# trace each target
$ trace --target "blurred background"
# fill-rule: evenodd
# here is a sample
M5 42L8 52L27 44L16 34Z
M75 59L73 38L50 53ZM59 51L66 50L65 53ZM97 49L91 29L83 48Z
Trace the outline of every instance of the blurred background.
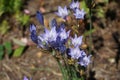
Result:
M36 18L36 11L41 11L45 19L44 22L45 22L45 26L48 26L51 19L55 18L59 21L58 17L53 13L57 11L58 6L69 6L71 0L0 0L0 80L22 80L24 75L25 76L26 76L33 79L34 80L62 80L62 75L56 62L52 56L48 52L44 52L37 48L35 44L31 41L30 37L29 26L30 24L34 23L38 29L38 32L43 30L43 28L39 23ZM92 49L92 63L91 63L87 73L88 77L87 80L120 80L120 27L120 0L93 0L92 9L93 7L92 16L92 42L93 40ZM89 20L86 16L87 22L84 27L85 32L85 36L87 39L86 44L89 43L89 37L88 37L90 29L89 24ZM81 2L80 5L86 11L86 15L88 15L88 9L86 5L85 4L84 0L77 0Z

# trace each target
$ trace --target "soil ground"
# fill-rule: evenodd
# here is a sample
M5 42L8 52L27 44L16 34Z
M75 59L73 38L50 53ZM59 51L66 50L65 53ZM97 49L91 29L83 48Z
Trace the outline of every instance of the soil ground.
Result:
M90 80L120 80L120 1L116 0L112 0L104 7L105 9L105 16L104 18L100 18L96 20L94 20L93 25L96 30L95 31L92 35L93 39L93 50L94 54L92 58L92 62L89 67L89 73L87 73L91 76L87 79ZM10 58L9 59L6 55L4 59L0 61L0 80L22 80L23 76L25 76L25 75L34 80L62 80L62 76L60 72L59 68L56 62L53 57L49 54L47 53L43 53L40 49L36 47L36 45L31 42L29 35L30 35L29 31L29 27L28 26L25 32L25 36L24 37L30 42L30 46L28 46L24 53L21 57L15 58L14 57ZM27 0L24 8L29 10L30 12L30 22L36 24L41 30L41 27L35 17L36 11L40 10L43 11L43 14L46 20L46 24L48 24L48 21L57 16L54 13L59 5L62 6L70 4L68 0ZM21 34L22 31L18 30L20 29L14 29L10 31L8 31L10 32L3 36L0 36L0 38L3 42L9 40L11 40L11 36L14 37L23 38L23 36ZM102 0L98 0L98 2L100 1Z

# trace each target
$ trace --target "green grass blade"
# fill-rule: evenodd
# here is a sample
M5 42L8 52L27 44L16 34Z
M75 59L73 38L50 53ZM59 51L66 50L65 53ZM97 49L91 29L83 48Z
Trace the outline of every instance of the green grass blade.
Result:
M25 48L25 46L21 46L15 50L13 54L13 57L17 57L21 56Z
M4 59L3 58L4 53L4 49L3 45L0 45L0 60Z
M11 42L6 42L5 41L4 46L6 50L6 53L10 56L12 52L12 46Z

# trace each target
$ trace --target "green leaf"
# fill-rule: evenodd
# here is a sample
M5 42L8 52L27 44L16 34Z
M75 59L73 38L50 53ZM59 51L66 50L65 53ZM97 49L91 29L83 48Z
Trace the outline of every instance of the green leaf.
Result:
M23 26L27 24L29 20L29 16L25 14L19 12L18 11L15 15L16 20Z
M14 0L13 5L14 3L13 9L15 12L20 10L20 9L22 6L22 0Z
M11 42L6 42L5 41L4 46L8 55L10 56L12 52L12 46Z
M4 49L3 45L0 45L0 60L4 59L3 58L4 53Z
M26 25L27 24L29 20L29 16L28 16L24 14L21 16L21 20L20 21L22 25Z
M0 32L1 34L5 34L8 30L10 28L7 21L5 19L0 25Z
M21 56L25 48L25 46L18 46L20 47L16 49L13 54L13 57L17 57Z
M0 16L3 16L1 15L5 12L4 8L4 5L2 4L3 2L3 0L0 0Z
M92 29L92 30L87 31L82 35L86 36L96 31L94 30L96 29Z
M105 17L105 13L103 9L100 7L98 9L97 16L100 18L104 18Z
M80 7L82 10L83 8L85 12L88 13L89 13L89 8L87 6L85 1L84 0L80 2Z

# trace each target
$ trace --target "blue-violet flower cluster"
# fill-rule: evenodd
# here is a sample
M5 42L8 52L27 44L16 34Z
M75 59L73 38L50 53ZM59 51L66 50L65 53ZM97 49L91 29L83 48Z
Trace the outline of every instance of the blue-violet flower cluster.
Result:
M87 56L84 50L82 50L78 47L80 47L82 43L82 40L83 36L81 36L77 37L76 33L74 38L71 38L71 42L73 47L71 47L69 48L69 52L67 54L73 59L74 59L78 60L78 64L80 64L80 65L85 67L90 63L90 59L91 55Z
M64 53L66 49L65 44L69 36L70 30L68 31L67 32L64 26L64 25L61 24L58 28L58 26L55 19L54 18L51 22L51 26L50 29L46 29L48 28L44 27L44 33L41 34L37 36L36 31L36 26L32 24L33 25L30 25L31 38L33 42L35 42L39 47L47 49L50 48L55 49L62 52L63 53ZM40 16L38 18L40 19L37 19L41 21L41 18ZM37 15L40 15L39 13L41 12L37 13Z
M79 8L80 6L78 1L74 2L76 1L73 0L69 7L72 11L73 9L74 14L72 15L74 15L76 19L84 19L85 14L84 10ZM58 12L56 12L57 15L62 18L66 20L68 18L65 18L69 15L69 11L66 6L63 8L60 6L58 8Z
M44 32L42 34L38 35L37 36L36 26L32 24L31 26L30 24L30 29L31 35L30 35L33 42L37 44L38 46L39 47L44 49L48 49L57 50L61 53L64 54L66 53L68 57L69 55L71 59L77 60L77 63L81 65L82 66L86 67L90 62L90 57L92 56L87 56L84 50L81 50L80 47L82 43L82 40L83 36L79 36L78 38L76 33L74 38L70 36L70 30L67 31L65 27L65 25L66 24L62 23L59 25L58 25L56 20L55 19L51 20L50 27L50 29L46 28L44 25L44 20L43 15L39 12L37 12L37 18L41 24L42 25L44 26ZM58 9L59 9L57 14L61 17L64 17L68 15L67 11L65 10L67 10L66 6L63 10L60 6ZM78 9L78 3L73 2L71 5L71 9L79 10ZM68 38L71 42L71 44L66 46L67 42L68 44ZM76 12L76 17L80 17L79 14L78 16ZM75 4L75 6L72 5ZM81 18L83 18L82 15ZM62 9L62 13L61 11ZM81 14L83 14L82 12Z

